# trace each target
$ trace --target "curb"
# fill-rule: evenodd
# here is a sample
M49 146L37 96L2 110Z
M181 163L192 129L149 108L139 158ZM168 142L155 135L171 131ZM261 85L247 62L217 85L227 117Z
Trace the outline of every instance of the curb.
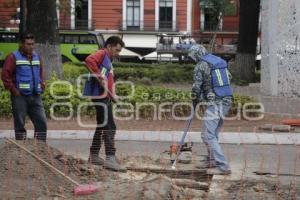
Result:
M243 132L222 132L219 137L219 142L225 144L277 144L284 145L300 145L300 133L265 133ZM178 142L180 139L183 133L182 131L132 131L118 130L116 136L116 140L121 141L146 141L169 142ZM94 131L72 130L49 130L48 133L48 139L92 139L93 137ZM201 135L200 132L188 132L186 139L189 142L202 143ZM14 130L0 130L0 138L8 137L9 138L14 138ZM33 130L28 130L28 138L33 137Z

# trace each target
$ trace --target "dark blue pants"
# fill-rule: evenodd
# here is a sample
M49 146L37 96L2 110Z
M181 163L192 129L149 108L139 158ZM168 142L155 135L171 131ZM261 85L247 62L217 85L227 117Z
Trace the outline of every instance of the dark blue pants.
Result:
M15 136L16 140L25 140L27 135L26 133L25 124L25 120L27 113L34 126L34 134L35 138L39 140L46 141L47 133L47 125L45 111L43 105L42 100L40 95L32 95L26 96L22 95L20 96L11 96L12 108L13 113L14 121Z
M104 141L105 150L106 156L111 156L115 155L116 150L115 147L115 141L116 127L113 116L112 105L111 101L107 98L103 99L94 99L93 102L95 104L96 112L97 128L96 128L91 147L90 148L90 154L97 155L99 154L99 151L101 147L102 141Z

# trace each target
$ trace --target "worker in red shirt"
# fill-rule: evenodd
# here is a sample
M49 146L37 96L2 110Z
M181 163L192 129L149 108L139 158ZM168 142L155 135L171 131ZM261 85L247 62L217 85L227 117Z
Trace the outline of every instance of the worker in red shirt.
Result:
M7 56L4 63L1 78L6 89L10 91L11 95L11 99L14 122L15 136L16 140L25 140L27 136L25 126L25 116L28 114L34 126L34 136L39 140L46 141L47 130L46 117L45 112L40 94L42 93L45 87L43 72L44 69L39 55L34 50L34 43L35 43L33 34L29 33L23 33L20 38L20 45L19 50L16 51Z
M116 152L115 143L115 139L116 127L113 116L112 105L112 101L117 101L113 88L114 88L113 71L112 63L111 62L113 58L118 56L125 44L120 37L116 36L112 36L107 39L104 48L89 56L85 59L86 66L91 73L91 75L86 82L84 90L84 96L90 96L93 102L96 109L96 117L97 125L90 150L89 162L93 164L102 165L107 169L115 171L126 171L126 168L122 166L117 162L115 154ZM105 160L99 157L99 153L101 146L103 139L104 141L106 157Z

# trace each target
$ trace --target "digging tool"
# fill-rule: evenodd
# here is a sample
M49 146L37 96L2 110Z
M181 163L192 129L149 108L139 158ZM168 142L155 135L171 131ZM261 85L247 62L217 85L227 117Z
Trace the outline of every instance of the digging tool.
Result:
M177 160L181 151L181 149L184 143L185 138L189 129L194 115L192 115L190 119L187 121L187 125L184 131L184 134L183 134L179 144L179 148L177 148L177 152L173 163L171 168L174 170L176 169Z
M75 185L74 190L74 195L78 196L83 195L93 194L93 193L97 192L100 187L93 184L80 184L76 181L71 178L55 167L42 159L35 154L30 151L21 145L12 140L8 138L5 138L7 141L15 145L21 149L28 153L39 161L47 167L49 168L66 179L67 180L74 185Z

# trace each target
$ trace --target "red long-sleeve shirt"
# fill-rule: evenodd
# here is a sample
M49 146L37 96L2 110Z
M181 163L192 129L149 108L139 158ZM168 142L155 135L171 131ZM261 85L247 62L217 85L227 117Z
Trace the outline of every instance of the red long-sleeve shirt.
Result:
M16 94L18 90L17 91L16 84L16 59L13 53L11 53L11 54L7 56L3 65L3 67L1 77L2 80L5 88L9 90L12 94ZM44 77L44 69L42 61L40 59L40 72L41 86L43 90L45 88ZM32 59L32 55L27 55L23 54L20 50L21 53L27 57L30 62Z
M108 55L111 60L112 58L107 49L104 48L97 51L97 52L88 56L85 61L86 63L87 68L89 68L89 72L90 71L95 75L101 79L108 82L107 83L107 86L110 93L114 95L114 83L113 74L113 70L111 69L107 80L106 79L106 78L101 75L101 71L102 69L98 67L103 61L106 54L107 55ZM112 96L110 95L108 94L108 96Z

